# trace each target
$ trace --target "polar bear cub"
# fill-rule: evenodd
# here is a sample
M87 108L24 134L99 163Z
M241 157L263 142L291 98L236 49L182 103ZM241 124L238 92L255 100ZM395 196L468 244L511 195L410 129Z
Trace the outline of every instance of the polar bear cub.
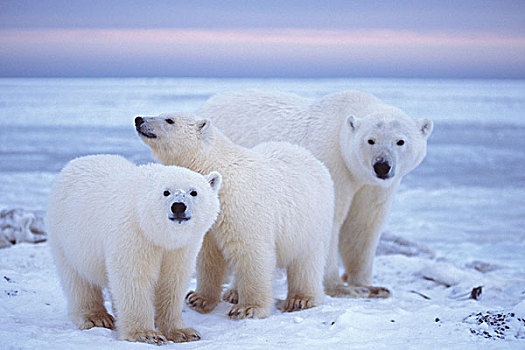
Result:
M197 260L197 290L188 294L186 300L193 309L205 313L210 312L220 300L225 271L230 267L234 276L233 288L224 295L224 299L235 304L229 311L229 316L234 319L266 317L270 314L273 301L272 292L272 278L276 265L286 269L288 281L288 294L283 307L283 311L294 311L319 305L323 298L323 277L332 229L334 192L332 180L326 167L304 148L283 142L263 143L252 149L244 148L233 143L207 120L196 120L192 114L163 114L157 117L136 117L135 124L139 136L153 151L154 156L162 163L181 165L200 172L207 172L212 168L222 173L223 181L220 197L221 209L218 219L204 239L203 246Z
M49 241L68 302L69 316L80 329L95 327L113 328L114 320L104 307L102 287L109 287L116 319L116 328L120 339L160 344L168 341L183 342L201 339L199 333L191 328L185 328L181 318L184 296L204 234L216 219L220 208L218 192L223 178L215 171L205 176L181 167L152 164L137 166L117 155L99 155L78 158L70 162L58 175L49 200L46 223L49 231Z

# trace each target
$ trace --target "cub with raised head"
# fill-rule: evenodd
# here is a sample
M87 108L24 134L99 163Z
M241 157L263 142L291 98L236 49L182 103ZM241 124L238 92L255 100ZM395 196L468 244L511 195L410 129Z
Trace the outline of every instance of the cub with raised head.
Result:
M197 120L192 114L163 114L157 117L136 117L135 122L137 131L143 141L150 146L156 159L165 164L176 164L201 172L208 172L211 168L220 171L224 179L220 196L221 212L217 221L206 236L197 263L197 291L189 293L186 299L190 307L200 312L210 312L220 300L225 272L229 267L233 272L234 278L232 289L222 297L233 304L229 317L236 319L269 316L273 302L272 281L274 269L278 266L286 269L288 280L288 294L283 307L284 311L293 311L312 307L321 303L323 299L323 276L332 231L333 209L333 184L327 168L304 148L283 142L263 143L251 150L234 144L207 120Z

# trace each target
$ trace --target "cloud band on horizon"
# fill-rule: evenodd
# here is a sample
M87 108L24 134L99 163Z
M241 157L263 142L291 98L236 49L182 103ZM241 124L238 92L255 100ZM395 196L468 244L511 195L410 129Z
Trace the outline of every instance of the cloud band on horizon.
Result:
M515 35L511 36L484 32L429 31L421 32L402 30L358 30L277 28L261 29L182 29L0 29L0 76L40 76L44 77L85 76L208 76L231 77L357 77L500 78L525 78L525 36Z

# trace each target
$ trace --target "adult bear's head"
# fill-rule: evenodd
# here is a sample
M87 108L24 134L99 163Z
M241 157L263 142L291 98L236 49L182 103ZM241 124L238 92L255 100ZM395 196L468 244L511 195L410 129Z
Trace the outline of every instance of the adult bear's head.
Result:
M388 187L400 181L402 177L419 165L426 155L427 140L433 129L433 122L428 119L414 120L398 109L390 106L386 106L359 118L353 115L347 116L342 127L340 137L340 143L342 155L350 172L362 182L369 185L378 185L384 187Z

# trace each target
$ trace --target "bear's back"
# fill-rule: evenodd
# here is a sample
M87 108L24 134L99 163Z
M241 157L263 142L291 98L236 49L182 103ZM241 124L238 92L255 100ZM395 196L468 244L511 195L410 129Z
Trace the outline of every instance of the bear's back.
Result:
M46 220L51 247L59 248L68 260L85 269L85 275L102 276L98 273L92 274L91 271L104 271L103 258L105 242L114 234L118 232L116 228L126 215L133 217L129 213L130 205L133 205L129 191L133 190L125 179L128 174L133 174L137 167L122 157L110 155L98 155L78 158L71 161L58 175L49 199ZM102 279L96 283L104 284Z
M224 93L213 96L196 112L201 118L208 118L223 132L236 143L246 147L253 147L262 142L273 141L284 141L297 143L307 135L306 125L303 121L309 106L312 100L290 93L255 90L244 90L246 91Z
M74 159L67 164L57 177L57 184L66 183L73 185L72 182L79 183L83 186L91 187L104 182L111 181L115 176L120 176L133 170L136 166L121 156L115 155L91 155Z

